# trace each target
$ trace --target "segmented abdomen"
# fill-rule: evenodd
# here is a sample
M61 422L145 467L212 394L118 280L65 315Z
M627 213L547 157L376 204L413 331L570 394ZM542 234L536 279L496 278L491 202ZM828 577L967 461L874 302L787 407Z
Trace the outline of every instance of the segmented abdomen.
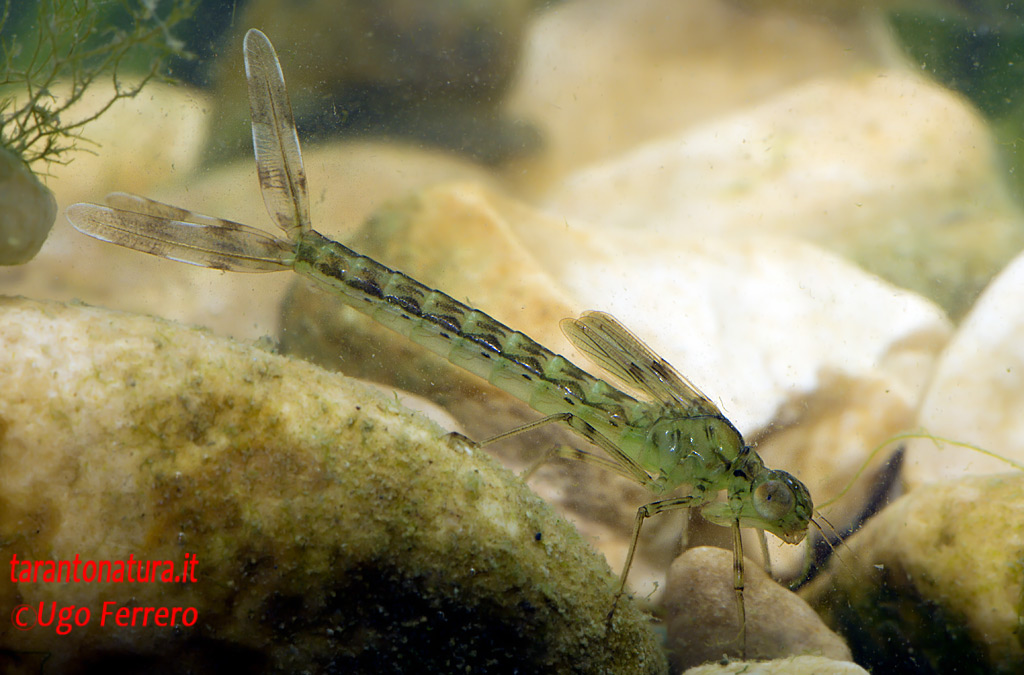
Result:
M583 370L521 333L439 291L430 288L402 273L386 267L314 232L302 236L296 251L295 270L332 289L339 291L352 307L457 365L483 378L545 414L571 412L590 418L597 408L606 415L621 419L636 407L636 400Z

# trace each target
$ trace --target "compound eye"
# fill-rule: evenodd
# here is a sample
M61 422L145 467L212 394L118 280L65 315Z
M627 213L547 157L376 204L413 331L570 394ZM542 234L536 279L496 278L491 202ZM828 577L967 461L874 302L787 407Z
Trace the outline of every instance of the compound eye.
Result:
M755 509L760 516L767 521L773 522L779 520L785 516L793 509L795 500L793 492L790 487L780 480L767 480L756 488L753 495L753 501Z

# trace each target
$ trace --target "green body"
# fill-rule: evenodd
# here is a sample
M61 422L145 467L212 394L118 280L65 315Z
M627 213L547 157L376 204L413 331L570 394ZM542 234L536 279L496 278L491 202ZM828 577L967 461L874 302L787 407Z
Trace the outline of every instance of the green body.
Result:
M355 309L516 397L544 415L568 414L585 424L569 424L592 441L604 438L639 466L644 475L638 479L656 494L665 494L684 484L691 486L692 506L707 504L722 490L727 490L729 509L711 507L708 515L715 521L739 521L772 531L789 542L803 536L810 513L810 499L803 485L786 473L766 469L758 456L745 445L739 431L723 416L657 402L641 401L587 372L523 334L442 293L310 230L300 235L294 251L294 270L341 295ZM751 494L766 480L781 480L796 492L798 505L806 501L791 523L766 523L752 507Z

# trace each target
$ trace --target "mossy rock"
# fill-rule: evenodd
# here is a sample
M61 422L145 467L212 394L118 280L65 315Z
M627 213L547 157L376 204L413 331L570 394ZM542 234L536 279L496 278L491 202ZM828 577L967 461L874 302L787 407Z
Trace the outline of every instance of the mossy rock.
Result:
M620 602L611 625L606 622L615 587L614 574L573 529L510 473L470 446L448 441L442 430L367 386L298 361L161 320L85 307L2 298L0 313L0 550L4 560L123 559L182 561L187 552L196 557L196 583L4 583L0 588L3 607L86 606L93 618L64 635L38 625L22 632L6 620L0 628L0 670L55 672L84 672L93 669L219 672L229 665L250 672L574 672L663 673L665 659L644 616L628 602ZM102 607L108 600L127 607L195 607L199 619L191 626L100 626Z

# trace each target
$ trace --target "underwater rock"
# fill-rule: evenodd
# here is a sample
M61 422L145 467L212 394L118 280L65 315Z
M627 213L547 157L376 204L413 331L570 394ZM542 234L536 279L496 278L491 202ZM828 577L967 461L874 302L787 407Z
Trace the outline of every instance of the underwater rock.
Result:
M719 548L701 547L688 550L673 563L669 572L663 604L667 612L668 643L672 668L676 673L701 663L722 658L740 658L742 654L738 608L733 583L733 552ZM779 658L811 653L842 661L851 661L850 652L840 637L830 631L803 599L773 581L756 562L746 559L744 567L744 605L746 616L746 658L754 660Z
M750 434L776 421L780 407L790 400L825 387L832 376L875 377L879 369L902 381L897 394L922 391L934 359L951 334L951 325L939 307L916 294L898 289L815 245L785 237L759 236L690 236L598 227L574 221L555 226L552 218L509 219L520 241L582 308L598 307L615 315L713 399L742 433ZM539 230L542 223L551 224L547 232Z
M999 457L1005 457L1020 463L1024 462L1024 419L1020 412L1024 404L1024 348L1021 338L1024 330L1024 255L1019 255L989 286L966 317L943 352L922 402L918 423L922 432L974 445L978 449L954 445L926 438L914 439L908 442L905 479L909 488L940 480L971 474L982 474L1008 471L1012 466Z
M33 258L45 242L55 220L57 204L53 194L41 183L39 179L21 159L5 149L0 149L0 265L18 265L27 262Z
M540 14L528 32L522 59L522 72L510 97L510 108L539 126L545 139L545 153L521 175L513 177L543 192L555 187L566 173L616 157L645 143L735 111L810 78L860 73L886 62L896 50L877 22L859 20L867 3L856 3L858 20L841 23L819 12L822 2L806 2L799 11L747 7L735 0L707 0L697 3L668 0L568 0Z
M782 92L756 106L736 111L653 142L571 176L549 194L544 208L554 215L632 232L644 230L681 235L790 235L817 243L897 285L933 299L955 317L963 314L995 273L1024 245L1024 218L1003 180L993 138L983 119L957 96L912 74L878 70L855 78L814 80Z
M682 675L854 675L867 675L868 672L856 664L848 661L838 661L821 656L794 656L794 657L768 661L737 661L731 660L727 663L710 663L687 669Z
M1024 587L1020 564L1024 556L1024 473L965 477L919 488L890 505L846 543L830 566L830 574L814 580L804 595L830 625L847 639L856 661L875 672L1020 673L1024 667L1024 649L1019 638L1022 591Z
M207 139L205 128L209 105L208 98L198 91L159 82L148 82L143 95L118 99L101 115L86 127L89 142L85 147L98 149L92 152L77 152L72 162L48 166L47 173L52 175L51 186L62 206L72 202L87 199L95 200L112 190L151 194L160 186L194 170ZM66 113L74 120L94 115L115 96L113 84L106 81L97 81L85 90L81 98ZM135 86L124 82L120 86Z
M1024 244L1024 218L1007 183L991 130L978 112L960 96L922 78L918 63L907 63L878 10L891 3L859 3L842 20L831 11L837 3L759 3L640 0L625 5L609 0L566 2L541 15L531 29L511 106L542 128L547 146L543 157L509 180L524 183L555 218L618 225L627 230L659 228L668 232L792 234L812 240L896 284L932 298L954 317L962 316L988 281Z
M249 149L245 81L240 77L242 33L250 27L262 27L280 51L298 127L302 138L382 135L450 149L487 163L494 163L532 151L540 145L540 137L529 125L504 115L502 102L515 72L525 29L538 0L494 0L482 3L424 3L417 0L383 0L369 4L350 0L316 0L299 4L277 0L253 0L242 9L233 29L224 38L213 76L218 111L211 119L218 144L209 148L211 158Z
M341 671L345 672L490 671L660 673L666 666L653 632L631 602L620 602L610 631L605 624L616 578L573 529L513 476L472 447L447 441L440 429L365 386L303 363L162 320L86 307L3 298L0 307L0 557L20 581L0 585L3 607L28 606L18 616L46 623L51 606L87 608L64 633L53 624L20 630L6 620L0 628L0 668L7 672L47 653L46 668L61 672L125 669L139 671L173 660L176 671L221 672L227 667L254 672ZM187 553L193 562L193 583L56 583L23 581L21 560L126 560L183 562ZM195 625L139 625L100 625L104 608L195 607Z

